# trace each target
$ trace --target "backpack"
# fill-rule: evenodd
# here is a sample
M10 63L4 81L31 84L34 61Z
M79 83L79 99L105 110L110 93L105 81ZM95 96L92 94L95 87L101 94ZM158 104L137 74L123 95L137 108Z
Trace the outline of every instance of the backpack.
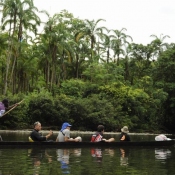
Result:
M102 136L98 133L94 134L93 134L91 138L91 142L98 142L102 141Z

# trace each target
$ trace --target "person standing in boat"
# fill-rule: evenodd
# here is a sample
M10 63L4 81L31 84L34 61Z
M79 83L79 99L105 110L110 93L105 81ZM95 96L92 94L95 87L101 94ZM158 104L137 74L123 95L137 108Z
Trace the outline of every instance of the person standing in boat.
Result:
M36 141L47 141L50 136L52 136L53 132L51 129L49 132L50 133L45 136L42 136L41 133L38 132L41 130L41 123L38 121L34 123L34 129L31 133L29 137L29 141L31 142Z
M116 140L113 138L107 139L103 138L104 130L104 126L102 125L98 125L97 130L97 132L96 133L92 135L91 140L91 142L102 142L100 141L109 142L113 142Z
M1 103L0 101L0 117L2 117L5 113L5 111L10 109L13 108L13 107L18 105L18 103L14 104L10 106L9 105L9 101L7 99L4 99L4 101L3 99Z
M70 138L70 130L72 125L68 124L70 123L65 122L65 124L64 122L61 129L58 133L58 135L56 139L56 142L81 142L82 140L80 136L79 138L79 136L73 139L74 138Z
M120 141L131 141L129 134L128 136L129 131L127 126L124 126L121 130L121 134L119 138Z

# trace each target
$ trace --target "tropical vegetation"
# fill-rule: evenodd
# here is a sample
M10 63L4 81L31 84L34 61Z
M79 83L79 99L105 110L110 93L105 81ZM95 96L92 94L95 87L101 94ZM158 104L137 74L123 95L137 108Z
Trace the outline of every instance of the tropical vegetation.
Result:
M175 118L175 43L168 44L164 41L170 37L166 35L151 35L152 41L146 45L134 43L132 37L128 35L126 28L118 29L109 29L101 24L105 19L93 20L84 20L74 17L72 14L65 10L51 16L47 11L42 11L34 6L33 0L1 0L0 5L1 10L0 49L0 89L1 99L8 98L11 104L24 100L19 106L0 119L0 125L1 129L24 129L29 127L36 121L40 121L43 126L59 128L65 120L73 124L73 129L86 130L95 130L98 124L104 124L107 131L120 131L120 128L126 125L134 132L155 132L159 131L174 132ZM45 17L45 21L41 21L40 16L41 12Z

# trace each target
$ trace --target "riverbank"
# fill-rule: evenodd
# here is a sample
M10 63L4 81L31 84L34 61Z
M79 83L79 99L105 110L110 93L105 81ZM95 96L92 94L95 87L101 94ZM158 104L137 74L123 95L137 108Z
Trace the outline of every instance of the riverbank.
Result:
M29 133L33 130L31 129L27 129L25 130L0 130L0 134L3 133ZM72 135L73 134L78 134L76 135L81 134L85 134L83 135L89 134L87 135L92 134L96 131L75 131L71 130ZM159 135L156 133L131 133L133 132L129 133L129 135ZM118 135L122 132L105 132L105 134L112 135ZM48 133L49 130L41 130L42 133ZM60 131L57 130L54 130L53 133L56 134ZM160 134L169 135L173 135L171 134L162 133Z

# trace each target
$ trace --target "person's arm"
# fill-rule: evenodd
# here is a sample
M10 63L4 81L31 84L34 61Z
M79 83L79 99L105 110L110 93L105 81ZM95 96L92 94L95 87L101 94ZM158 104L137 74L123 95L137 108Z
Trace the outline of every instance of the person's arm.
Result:
M16 103L12 105L5 109L8 110L16 106L18 106L18 103Z
M46 137L46 141L53 133L53 132L54 131L50 130L48 135L44 136Z
M125 141L126 136L124 134L120 140L122 141Z
M10 106L6 107L6 110L8 110L19 105L19 104L23 102L23 100L21 100L21 101Z
M32 140L37 141L45 141L52 135L52 131L50 131L48 135L44 136L41 136L40 133L36 132L38 131L33 131L31 135Z
M39 133L35 135L36 141L46 141L47 140L46 136L41 136Z
M125 134L123 133L121 133L119 137L120 142L121 141L124 141L125 139Z
M34 141L46 141L46 137L41 136L40 133L39 133L35 130L34 129L30 135L31 139Z
M77 139L70 138L70 131L68 130L66 130L64 138L65 143L66 142L79 142L79 140Z
M106 142L114 142L116 140L113 138L109 138L111 139L101 139L104 140Z
M74 138L76 139L70 138L65 136L65 142L79 142L79 139L78 139Z

